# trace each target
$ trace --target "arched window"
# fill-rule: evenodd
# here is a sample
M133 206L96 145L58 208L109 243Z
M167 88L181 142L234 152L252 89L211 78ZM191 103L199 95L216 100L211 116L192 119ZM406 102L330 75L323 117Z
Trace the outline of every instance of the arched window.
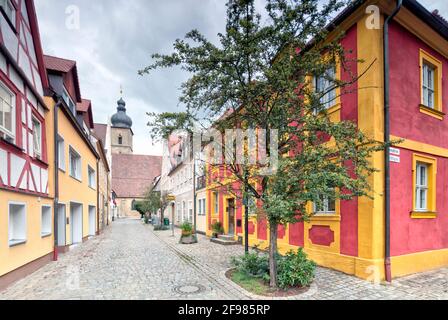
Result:
M121 135L119 135L118 138L118 144L121 145L123 144L123 139Z

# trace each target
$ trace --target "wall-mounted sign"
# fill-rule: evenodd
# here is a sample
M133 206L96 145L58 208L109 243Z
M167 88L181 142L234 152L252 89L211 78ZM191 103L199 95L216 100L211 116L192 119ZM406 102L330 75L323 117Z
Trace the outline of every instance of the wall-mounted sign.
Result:
M394 148L390 148L390 153L391 155L400 156L401 152L400 153L400 149Z
M390 155L390 162L396 163L400 163L400 159L401 160L399 156Z

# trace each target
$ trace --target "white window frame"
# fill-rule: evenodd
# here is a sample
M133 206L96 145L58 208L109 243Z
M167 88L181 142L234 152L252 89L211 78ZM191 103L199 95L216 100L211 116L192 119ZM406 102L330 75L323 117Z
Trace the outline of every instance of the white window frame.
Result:
M9 247L11 247L23 244L27 242L27 206L25 203L13 202L8 202L8 239ZM13 220L12 216L12 209L11 211L12 206L20 206L23 211L19 213L23 215L21 225L22 230L18 231L14 230L18 227L11 224L15 223L15 216Z
M423 81L422 85L423 89L423 101L424 105L430 108L435 108L436 90L435 92L436 72L436 67L424 60L422 69L423 75Z
M336 79L336 67L331 67L325 71L325 75L316 76L314 79L315 92L318 93L328 92L320 98L320 102L324 107L324 109L329 109L336 104L336 89L333 82L328 79L329 78ZM333 86L333 90L327 91Z
M11 0L0 0L0 5L8 18L8 19L12 24L15 28L16 27L16 23L17 11Z
M6 93L10 95L11 101L11 105L7 102L0 95L0 103L2 104L0 108L0 112L3 112L3 103L6 103L10 108L11 106L11 130L7 129L4 125L5 124L0 123L0 137L2 137L7 140L8 140L13 143L15 143L16 133L16 96L6 85L1 82L0 83L1 88L6 92ZM4 115L1 119L5 119Z
M336 214L336 199L332 200L327 196L323 196L322 199L322 203L323 207L322 210L317 210L320 208L318 208L316 203L313 204L314 210L315 213L320 215L325 214ZM334 202L334 210L330 210L330 201Z
M429 165L421 162L417 162L416 175L416 197L415 210L419 212L424 212L428 211L428 206L429 184ZM423 180L421 174L423 169L425 170L425 175ZM424 195L422 198L422 194Z
M188 215L188 219L187 217L188 222L192 223L194 218L193 207L193 201L190 200L188 203L188 209L187 213Z
M43 205L41 208L41 237L43 238L52 235L52 207L49 205Z
M35 158L42 159L42 124L40 120L36 117L32 115L32 119L33 139L33 153ZM38 131L36 128L36 124L38 124Z
M218 192L214 192L213 196L214 202L214 208L215 212L213 213L218 214L219 212L219 194Z
M90 188L95 189L96 189L96 172L89 164L88 167L88 183Z
M59 169L65 172L66 170L66 163L65 146L65 142L64 138L60 135L58 133L58 139L57 137L58 143L57 147L58 149L58 153L59 161L58 159L59 165Z
M71 146L69 148L69 175L73 178L77 180L82 181L82 158L80 154ZM72 160L72 155L76 155L79 160L77 167L75 168L76 170L75 175L73 175Z

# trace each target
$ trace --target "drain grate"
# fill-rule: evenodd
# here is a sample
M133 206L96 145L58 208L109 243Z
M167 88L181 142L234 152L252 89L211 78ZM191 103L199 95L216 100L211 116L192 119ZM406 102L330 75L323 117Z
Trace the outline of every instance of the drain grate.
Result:
M193 295L201 293L205 291L207 289L203 286L198 284L186 284L182 285L174 287L173 291L176 293L183 295Z

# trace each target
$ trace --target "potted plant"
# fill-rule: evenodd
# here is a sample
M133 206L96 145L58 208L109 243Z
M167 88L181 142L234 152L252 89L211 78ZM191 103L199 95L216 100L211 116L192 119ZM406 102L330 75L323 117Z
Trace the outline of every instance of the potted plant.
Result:
M186 222L181 225L181 229L182 231L181 236L180 243L185 244L190 244L197 243L197 239L195 234L194 233L193 227L191 223L187 222Z
M221 222L217 221L218 222L213 223L211 227L212 229L212 237L214 238L218 238L218 236L223 234L224 232L224 230L223 226Z

